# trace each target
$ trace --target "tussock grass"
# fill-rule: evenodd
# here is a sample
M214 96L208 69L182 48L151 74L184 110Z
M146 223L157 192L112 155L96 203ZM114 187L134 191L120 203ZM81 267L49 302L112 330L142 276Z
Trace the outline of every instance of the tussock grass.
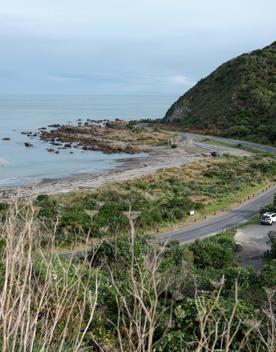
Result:
M97 300L99 282L97 272L93 273L93 279L95 283L95 288L92 292L88 286L89 280L83 281L83 274L84 268L78 267L71 261L65 261L55 254L54 240L50 241L47 247L41 248L41 239L44 235L34 216L34 210L30 204L24 207L12 206L10 209L5 221L1 223L1 282L0 305L0 344L2 352L63 351L82 351L86 350L84 338L93 318Z

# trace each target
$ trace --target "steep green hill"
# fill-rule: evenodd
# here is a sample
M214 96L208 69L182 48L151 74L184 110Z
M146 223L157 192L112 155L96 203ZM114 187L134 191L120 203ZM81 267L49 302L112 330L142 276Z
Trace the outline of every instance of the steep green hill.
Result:
M201 80L191 89L187 92L174 103L168 111L163 122L179 125L182 129L226 136L236 137L260 142L261 143L276 144L276 41L270 45L260 50L256 50L250 53L239 56L227 62L222 65L207 77Z

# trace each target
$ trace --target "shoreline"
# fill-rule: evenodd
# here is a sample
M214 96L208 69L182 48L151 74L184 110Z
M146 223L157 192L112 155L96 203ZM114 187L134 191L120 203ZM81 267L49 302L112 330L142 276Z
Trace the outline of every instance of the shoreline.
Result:
M121 158L115 160L115 165L111 168L99 171L82 173L53 179L45 178L36 182L35 181L27 185L0 188L0 201L9 202L19 199L23 199L34 198L41 194L53 195L64 194L72 192L88 192L112 183L118 183L147 176L159 170L177 167L210 157L210 152L214 150L234 155L245 156L251 155L251 153L240 149L218 145L208 145L198 142L194 143L192 138L188 134L184 139L182 135L178 135L178 145L176 149L169 146L152 146L148 151L145 156L134 156L130 158Z
M85 173L53 179L44 179L39 182L32 182L31 184L23 186L17 186L6 188L0 188L0 201L11 201L22 198L32 198L42 194L58 194L82 191L92 191L107 184L125 181L149 175L160 169L180 166L187 163L191 163L206 157L206 150L197 146L183 144L175 149L164 146L151 148L148 152L147 156L117 159L115 167L113 168L93 173Z

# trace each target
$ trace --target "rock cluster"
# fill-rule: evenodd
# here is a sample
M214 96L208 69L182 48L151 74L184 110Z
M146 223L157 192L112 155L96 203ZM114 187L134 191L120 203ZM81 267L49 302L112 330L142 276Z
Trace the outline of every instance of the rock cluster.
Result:
M143 149L134 139L131 135L132 133L126 126L127 122L118 119L114 121L102 120L98 121L89 119L83 123L81 119L78 119L76 125L62 125L58 124L50 125L46 128L40 128L38 134L40 139L48 142L53 146L58 147L58 149L78 148L87 151L100 151L106 153L118 153L122 152L127 153L134 153L142 151ZM48 152L57 152L52 148L47 148Z
M170 132L166 131L156 131L148 126L148 124L145 120L137 121L128 121L117 119L111 121L106 119L98 120L87 119L85 120L77 119L74 124L70 123L66 124L51 124L46 127L42 127L35 133L29 131L21 133L31 138L37 137L42 141L52 145L46 149L50 153L58 154L60 150L71 149L69 154L73 154L73 147L84 151L100 151L106 153L135 153L148 151L152 146L163 145L167 145L170 137Z

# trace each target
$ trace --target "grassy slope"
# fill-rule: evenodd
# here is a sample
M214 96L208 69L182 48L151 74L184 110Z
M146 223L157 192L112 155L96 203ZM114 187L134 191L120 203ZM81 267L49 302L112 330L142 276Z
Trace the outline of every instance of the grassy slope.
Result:
M57 228L56 241L59 245L66 245L85 242L88 233L91 240L96 238L113 237L115 233L120 235L128 232L128 221L123 212L131 209L142 213L136 221L137 232L156 232L174 224L182 224L190 220L188 214L190 209L197 209L197 214L193 221L225 209L229 206L247 199L251 195L264 188L275 178L275 160L268 157L257 156L244 158L228 156L218 159L206 159L193 164L171 169L162 170L150 176L124 183L120 183L108 186L93 192L78 193L53 197L41 196L36 202L39 219L50 227L54 218L59 217L59 223Z
M174 123L185 129L227 136L242 138L262 143L275 144L276 138L276 42L261 50L256 50L248 54L244 54L222 65L207 77L198 82L196 86L191 89L178 100L168 111L165 118L165 122Z

